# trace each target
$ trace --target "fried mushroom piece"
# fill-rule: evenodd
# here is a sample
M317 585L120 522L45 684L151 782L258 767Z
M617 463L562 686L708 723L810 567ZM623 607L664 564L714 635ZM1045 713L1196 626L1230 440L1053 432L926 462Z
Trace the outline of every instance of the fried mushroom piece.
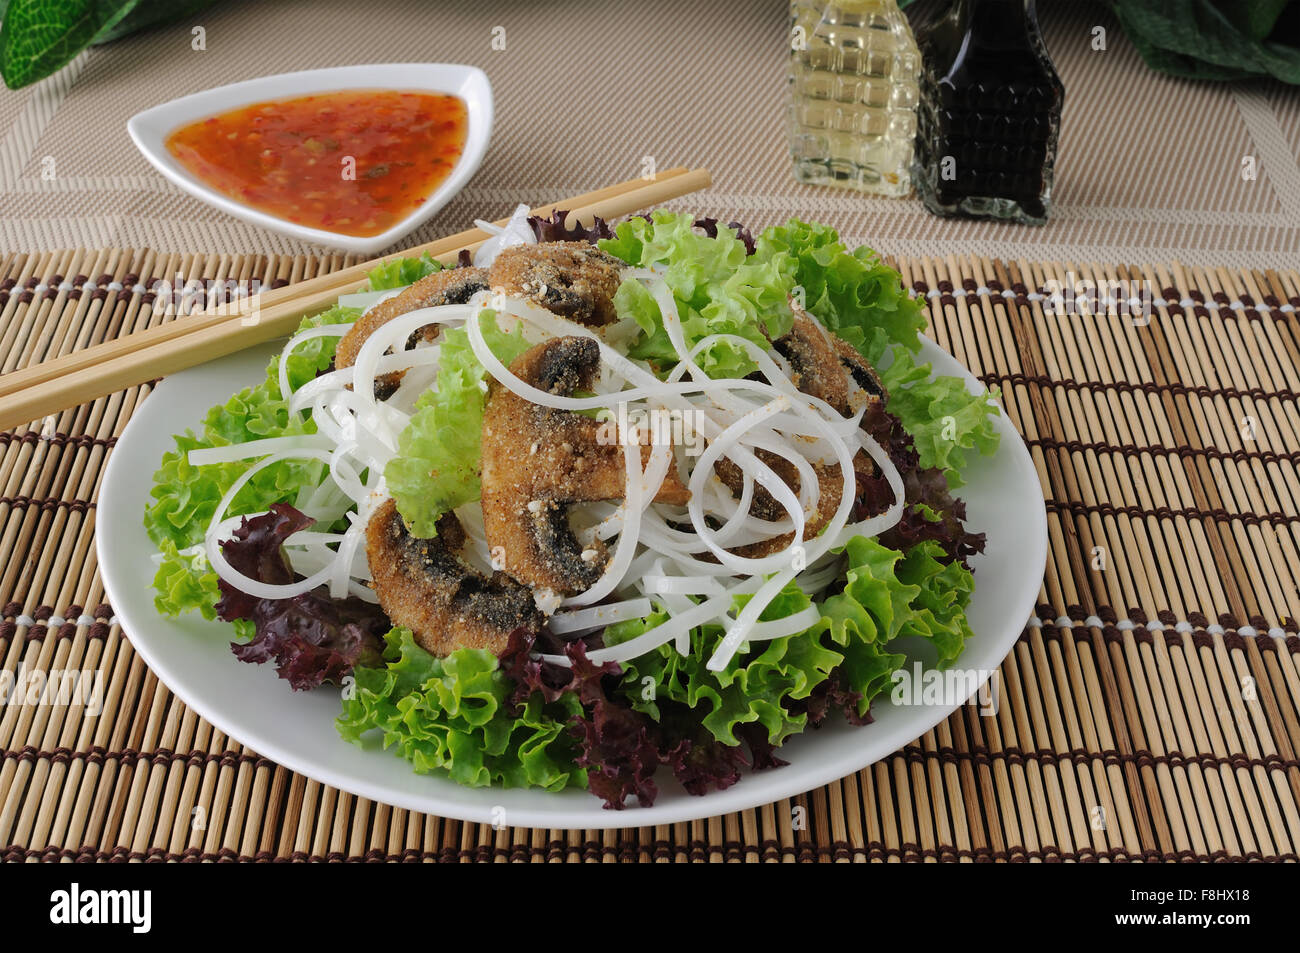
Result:
M850 377L862 390L868 400L886 401L888 394L876 370L868 364L856 348L835 334L828 332L830 338L841 365L848 373Z
M793 383L804 393L822 399L844 417L855 412L865 403L885 400L886 392L876 372L849 343L826 329L813 317L797 311L790 332L773 342L773 348L790 362ZM839 464L818 464L814 466L821 492L813 512L805 514L804 540L811 539L829 522L841 500L844 482ZM770 523L787 516L787 511L764 487L755 485L749 513ZM760 450L755 454L774 471L779 478L797 494L801 485L798 472L790 462L769 452ZM756 558L782 550L792 542L793 532L762 542L736 547L731 551L741 556ZM732 461L724 457L715 464L715 474L733 494L739 498L743 490L743 473ZM867 453L859 450L853 460L855 474L866 478L876 475L876 466ZM860 391L851 387L850 382L857 384Z
M619 286L626 263L586 242L549 242L540 244L511 246L501 251L491 267L488 277L490 286L510 294L530 299L549 311L587 326L602 326L615 321L614 295Z
M857 411L863 400L885 400L887 393L876 372L851 344L825 328L814 318L797 311L790 332L773 342L773 348L790 362L794 385L805 393L823 400L844 416ZM861 393L855 393L849 385L851 381L859 386Z
M499 655L506 648L511 632L520 627L539 631L545 624L529 589L500 571L486 577L465 563L458 555L465 543L464 529L453 512L446 513L437 522L437 536L426 540L411 535L391 499L375 510L366 527L367 557L380 605L393 623L410 629L417 644L434 655L444 656L459 648L485 649Z
M848 380L831 339L831 333L824 330L813 318L796 313L790 332L772 342L775 350L787 359L792 369L792 382L803 392L823 400L842 415L848 415L849 399Z
M819 464L813 466L820 492L812 512L805 513L804 541L816 537L830 520L840 504L844 488L840 464ZM730 552L746 558L759 558L786 549L793 541L793 531L762 541L729 548ZM756 486L750 513L769 522L788 516L784 507L774 501L764 488ZM785 460L776 458L779 465L771 467L797 495L801 484L797 471ZM864 451L858 451L853 460L856 486L857 474L866 477L874 475L875 463ZM722 466L714 468L724 482L738 497L743 479L738 468L724 458L723 463L734 468L735 487L724 475ZM760 494L770 502L770 509L760 509ZM764 457L764 461L771 465L773 461ZM759 450L758 455L763 458L764 452Z
M441 270L418 280L402 292L377 304L366 312L340 340L336 351L335 366L340 369L352 366L363 344L376 330L400 316L422 308L467 303L474 294L487 289L487 270L479 268L456 268ZM393 395L401 381L404 372L397 371L377 377L375 385L375 397L384 401ZM420 340L431 340L438 332L440 325L431 324L415 330L408 339L408 348Z
M609 558L605 545L598 540L584 550L569 524L569 508L573 503L622 498L626 487L624 451L616 442L601 442L601 424L592 417L537 405L493 381L483 420L481 479L484 522L489 545L503 554L506 571L519 581L566 596L588 589L600 576ZM551 339L530 349L511 363L511 372L547 393L564 396L591 386L599 365L599 347L592 338L570 336ZM690 493L672 467L654 500L684 506ZM642 446L643 465L651 448Z

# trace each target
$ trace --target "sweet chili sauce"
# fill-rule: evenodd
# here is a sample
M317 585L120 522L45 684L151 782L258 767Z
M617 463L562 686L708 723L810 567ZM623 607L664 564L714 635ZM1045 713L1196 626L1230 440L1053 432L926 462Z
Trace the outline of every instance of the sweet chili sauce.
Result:
M384 232L414 212L450 173L464 150L468 122L465 102L456 96L422 92L382 90L346 90L246 105L175 129L166 139L167 150L194 176L226 196L258 210L304 226L352 236L372 236Z

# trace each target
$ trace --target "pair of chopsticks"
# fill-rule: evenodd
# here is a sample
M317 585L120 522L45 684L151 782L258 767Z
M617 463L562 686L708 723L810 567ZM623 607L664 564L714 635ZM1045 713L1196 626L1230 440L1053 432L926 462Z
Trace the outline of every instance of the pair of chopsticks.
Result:
M449 265L462 250L474 251L489 235L477 228L278 289L264 291L239 303L184 317L0 376L0 430L7 430L97 398L294 333L303 318L330 308L339 295L358 289L370 270L388 261L425 254ZM594 217L615 219L707 187L711 183L708 170L677 168L661 172L651 179L638 178L533 209L535 215L546 216L558 209L570 210L570 220L589 225Z

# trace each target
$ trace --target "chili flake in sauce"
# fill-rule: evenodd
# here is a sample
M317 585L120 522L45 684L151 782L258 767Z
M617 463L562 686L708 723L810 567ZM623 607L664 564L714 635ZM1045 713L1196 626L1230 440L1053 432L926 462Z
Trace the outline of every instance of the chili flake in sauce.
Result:
M189 172L220 193L261 211L304 226L352 236L373 236L390 229L420 206L450 173L464 150L468 120L465 102L453 95L387 90L349 90L253 104L182 126L166 138L167 149Z

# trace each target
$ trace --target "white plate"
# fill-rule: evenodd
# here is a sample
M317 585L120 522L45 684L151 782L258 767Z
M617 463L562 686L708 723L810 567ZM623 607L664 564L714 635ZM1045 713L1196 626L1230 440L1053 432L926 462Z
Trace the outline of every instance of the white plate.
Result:
M342 741L333 723L341 707L337 688L328 687L305 693L292 692L271 666L240 663L229 650L230 626L192 616L171 620L159 616L153 607L153 547L141 523L154 472L175 431L197 426L205 412L242 387L261 381L276 344L231 356L167 378L134 415L111 455L98 502L97 554L109 599L124 631L146 663L175 694L221 731L286 767L356 795L401 807L476 822L503 820L511 826L554 828L603 828L680 822L750 808L807 791L866 767L912 741L947 717L959 705L895 706L882 696L873 707L874 724L856 729L834 715L822 729L793 738L779 750L788 766L746 775L732 788L700 797L687 795L664 768L659 772L660 796L653 807L610 811L586 790L546 791L465 788L443 777L415 775L407 762L374 741L365 749ZM960 494L967 502L970 528L987 533L987 550L973 562L977 586L968 614L974 634L959 662L964 669L996 670L1032 615L1046 560L1046 518L1039 480L1023 441L1004 416L996 420L1002 443L996 456L974 462ZM922 355L940 374L964 376L973 393L983 389L957 361L926 339Z
M479 168L488 145L493 119L493 98L489 82L483 70L469 65L408 63L338 67L268 76L207 90L162 104L132 116L127 125L132 140L150 163L172 183L199 199L238 218L290 237L364 255L375 253L399 241L445 206ZM459 96L467 105L468 125L464 151L449 176L421 206L389 230L373 237L349 236L299 225L235 201L203 183L177 162L165 146L165 137L182 125L253 103L348 89L388 89L443 93Z

